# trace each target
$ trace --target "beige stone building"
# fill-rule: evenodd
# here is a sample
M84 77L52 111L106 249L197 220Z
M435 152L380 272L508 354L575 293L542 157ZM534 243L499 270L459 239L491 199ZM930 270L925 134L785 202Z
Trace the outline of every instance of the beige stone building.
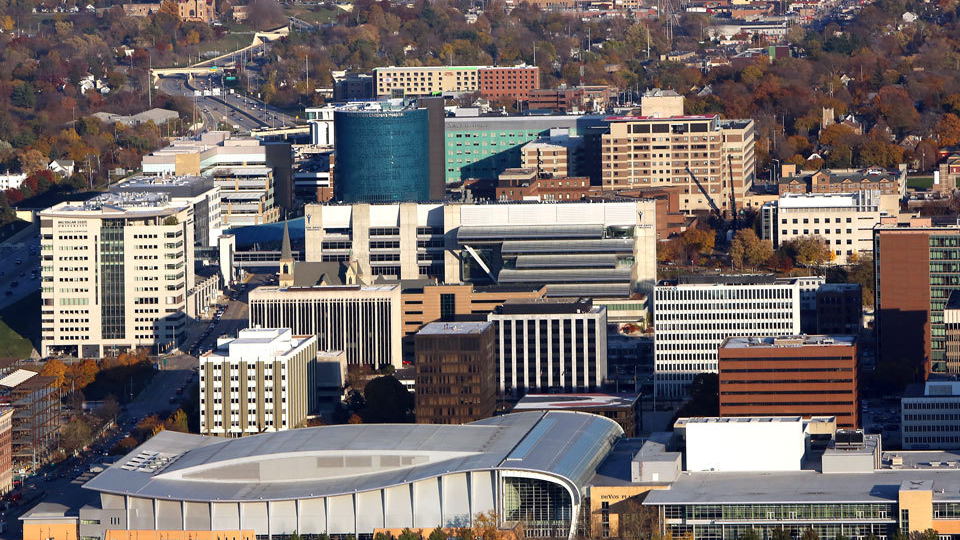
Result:
M521 147L521 168L537 170L537 176L548 176L561 178L575 175L575 165L572 161L573 153L568 147L561 144L553 144L549 142L533 141Z
M818 236L824 239L835 256L834 263L845 263L852 254L873 253L873 230L885 214L880 207L881 195L879 191L861 191L856 193L802 194L784 194L777 202L764 205L761 209L762 237L771 240L776 248L793 239L805 236Z
M188 292L194 287L194 229L192 209L189 205L171 204L164 195L140 193L109 193L84 202L64 202L40 212L42 289L41 345L43 355L67 354L87 358L101 358L105 353L141 347L163 352L180 346L186 334Z
M389 96L396 92L406 95L426 95L441 94L445 92L462 93L475 92L479 90L479 66L419 66L417 67L383 67L374 69L374 88L377 96Z
M605 189L680 188L679 210L683 212L708 211L731 213L743 208L743 200L755 177L754 124L752 120L724 120L716 115L682 115L682 96L662 92L644 95L641 108L644 115L611 118L609 132L602 136L602 184Z
M200 433L207 435L233 437L285 430L303 426L307 417L317 407L316 374L318 352L316 335L294 336L289 328L252 328L239 331L237 338L219 338L216 349L202 354L199 359L200 403Z

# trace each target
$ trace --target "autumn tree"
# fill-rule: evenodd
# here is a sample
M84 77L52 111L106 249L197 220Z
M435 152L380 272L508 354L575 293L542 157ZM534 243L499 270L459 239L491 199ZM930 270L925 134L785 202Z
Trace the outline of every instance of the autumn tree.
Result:
M83 449L90 440L92 436L93 430L86 416L81 414L77 414L61 429L60 445L70 455Z
M680 239L682 244L688 251L692 250L702 254L707 254L711 253L715 245L716 234L713 230L707 229L689 228L681 234Z
M731 243L729 252L733 263L735 267L740 268L746 263L750 268L755 268L768 261L773 254L773 248L772 243L768 240L762 240L758 237L753 229L742 229L737 231Z
M55 358L47 361L39 373L43 376L55 377L54 386L62 388L66 379L67 367L63 362Z
M960 143L960 117L951 113L946 113L939 120L936 127L936 134L940 146L953 146Z
M783 243L782 248L794 261L797 265L806 267L813 266L819 266L834 259L835 255L821 236L801 236Z

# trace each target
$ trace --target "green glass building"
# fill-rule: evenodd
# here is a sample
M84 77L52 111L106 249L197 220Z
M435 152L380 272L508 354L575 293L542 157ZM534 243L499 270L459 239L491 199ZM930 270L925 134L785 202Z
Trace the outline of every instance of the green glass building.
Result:
M548 116L495 116L447 117L445 123L445 183L454 183L473 178L486 179L497 178L506 168L521 167L521 148L524 144L548 135L551 129L568 129L570 136L586 136L591 128L599 128L606 125L605 117L598 115L552 115ZM599 160L599 151L595 155Z

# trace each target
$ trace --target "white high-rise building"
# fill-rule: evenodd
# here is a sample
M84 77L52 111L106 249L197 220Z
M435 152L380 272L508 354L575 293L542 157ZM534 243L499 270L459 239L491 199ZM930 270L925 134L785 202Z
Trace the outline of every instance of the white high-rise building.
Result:
M658 396L666 398L680 398L685 396L688 387L698 373L716 372L718 368L718 349L724 339L737 336L748 337L800 334L801 286L799 278L777 278L772 275L719 275L715 276L686 276L674 281L662 281L656 286L654 295L655 361L655 391Z
M590 392L599 390L607 374L606 307L594 305L589 298L571 299L508 300L488 315L488 320L497 323L498 373L499 394L518 397L531 392Z
M217 348L199 356L200 400L200 432L204 434L233 437L284 430L300 427L317 402L316 384L317 340L316 335L294 336L289 328L258 328L241 330L235 338L219 338Z
M64 202L40 212L42 290L41 347L43 356L65 354L87 358L99 358L109 351L117 352L140 347L162 352L177 348L185 338L188 293L194 286L194 209L187 204L171 203L165 195L154 193L109 193L84 202Z
M414 203L333 205L313 204L305 206L306 261L357 261L361 274L372 280L382 276L392 279L435 278L445 283L546 284L549 297L625 298L637 293L650 294L656 280L656 206L653 200L607 202L523 203L490 204Z

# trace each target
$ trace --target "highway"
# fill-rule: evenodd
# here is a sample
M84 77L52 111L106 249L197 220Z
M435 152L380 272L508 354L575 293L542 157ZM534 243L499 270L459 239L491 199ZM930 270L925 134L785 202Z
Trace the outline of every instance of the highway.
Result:
M196 102L198 119L202 119L205 125L214 130L218 122L222 120L242 131L247 132L255 128L292 126L296 125L296 121L281 111L253 97L236 94L229 94L229 90L221 90L221 96L195 96L194 90L211 90L219 87L220 75L212 72L210 76L196 76L189 84L185 76L164 77L159 79L157 84L160 91L168 95L186 97Z
M31 226L34 232L19 244L0 244L0 309L40 289L40 274L39 229L35 223Z

